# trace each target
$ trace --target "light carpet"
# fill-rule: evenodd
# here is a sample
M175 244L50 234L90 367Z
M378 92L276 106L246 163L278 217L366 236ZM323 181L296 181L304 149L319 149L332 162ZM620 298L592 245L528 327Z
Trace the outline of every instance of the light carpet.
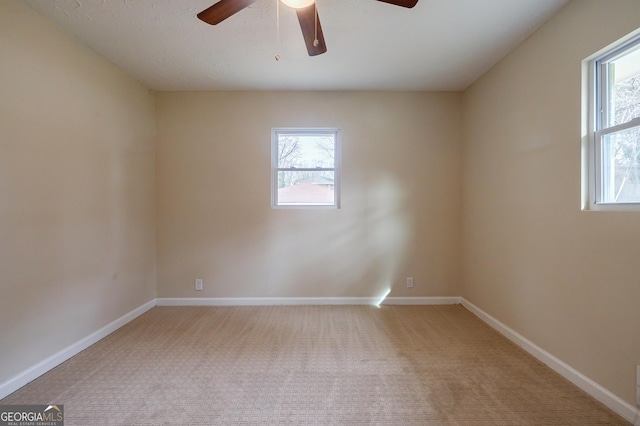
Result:
M240 425L259 424L510 425L629 425L626 421L496 332L460 305L439 306L309 306L225 307L156 307L1 401L1 404L64 404L65 425Z

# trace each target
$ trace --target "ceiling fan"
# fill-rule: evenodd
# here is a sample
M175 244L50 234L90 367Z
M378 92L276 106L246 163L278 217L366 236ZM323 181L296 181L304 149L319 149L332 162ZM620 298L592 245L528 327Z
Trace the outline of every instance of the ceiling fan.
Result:
M322 30L316 8L315 0L281 0L285 5L295 8L303 35L309 56L315 56L326 52L327 50ZM221 22L257 1L258 0L221 0L196 15L197 17L208 24L215 25ZM412 8L417 4L418 0L376 0L383 2L407 8Z

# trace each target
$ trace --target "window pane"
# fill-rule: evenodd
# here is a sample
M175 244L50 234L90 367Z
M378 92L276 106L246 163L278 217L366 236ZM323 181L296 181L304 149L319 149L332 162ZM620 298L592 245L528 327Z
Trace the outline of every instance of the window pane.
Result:
M640 126L609 134L602 137L602 190L603 202L640 202Z
M640 117L640 48L626 55L609 63L609 83L610 99L608 125L607 127L625 123L637 117Z
M325 168L334 168L335 160L335 142L333 134L312 135L304 134L278 134L278 168L314 168L318 167Z
M278 205L289 204L333 205L335 200L334 195L334 172L323 171L321 172L312 171L308 172L296 171L280 171L278 174Z

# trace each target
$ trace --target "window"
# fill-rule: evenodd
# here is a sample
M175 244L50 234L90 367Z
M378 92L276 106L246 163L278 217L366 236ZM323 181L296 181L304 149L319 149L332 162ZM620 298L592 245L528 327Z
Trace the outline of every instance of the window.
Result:
M589 148L590 161L589 186L591 208L630 205L635 209L640 209L640 37L636 37L614 48L590 62L592 79L592 101L593 109L591 113L589 130L592 138Z
M337 129L273 129L272 137L272 207L292 207L339 208L339 146Z

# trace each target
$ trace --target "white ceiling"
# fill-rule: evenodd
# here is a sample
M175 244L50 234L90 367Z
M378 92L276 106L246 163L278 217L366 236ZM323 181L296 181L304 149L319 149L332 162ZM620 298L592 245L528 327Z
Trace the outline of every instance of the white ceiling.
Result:
M295 10L280 5L280 49L276 37L276 0L261 0L216 26L209 26L195 16L218 0L24 0L30 5L151 88L157 90L399 90L449 91L465 89L565 5L570 0L420 0L412 10L372 0L316 0L328 51L314 58L307 55ZM274 59L277 52L281 55L280 62Z

